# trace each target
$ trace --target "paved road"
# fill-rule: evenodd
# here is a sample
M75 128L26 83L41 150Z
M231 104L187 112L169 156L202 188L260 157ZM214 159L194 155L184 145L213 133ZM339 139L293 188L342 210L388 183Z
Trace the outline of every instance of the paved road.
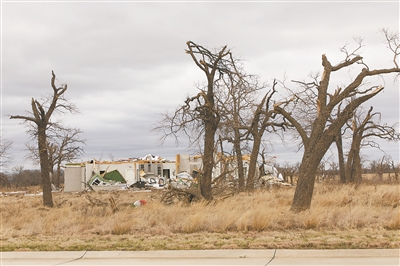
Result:
M400 265L400 250L396 249L376 250L350 250L345 250L213 250L191 251L87 251L59 252L1 252L0 265L41 265L45 266L50 265L122 265L216 265L299 265L353 265L377 265L381 266L388 265Z

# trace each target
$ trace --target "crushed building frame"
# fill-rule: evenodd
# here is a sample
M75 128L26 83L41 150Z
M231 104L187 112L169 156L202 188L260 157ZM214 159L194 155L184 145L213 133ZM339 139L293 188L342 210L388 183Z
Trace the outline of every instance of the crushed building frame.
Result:
M180 154L176 155L175 161L168 160L149 154L142 158L129 159L116 161L99 161L94 159L90 161L78 163L68 163L65 165L64 192L78 192L92 188L96 190L110 190L127 188L136 183L146 180L154 180L154 184L165 184L180 177L179 173L185 173L196 178L196 174L202 172L202 157L198 155ZM220 160L213 170L213 176L217 177L223 173L223 169L226 168L226 160ZM228 159L231 161L229 167L234 170L229 174L232 179L237 178L237 172L234 160ZM275 177L277 174L276 168L272 166L264 166L273 170L270 174ZM248 166L248 158L244 157L245 165L246 170ZM248 173L245 169L245 177Z

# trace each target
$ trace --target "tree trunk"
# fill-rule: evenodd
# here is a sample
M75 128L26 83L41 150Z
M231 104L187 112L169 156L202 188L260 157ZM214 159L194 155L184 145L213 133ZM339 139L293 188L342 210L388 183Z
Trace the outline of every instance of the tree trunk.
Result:
M347 160L345 175L346 175L346 182L348 183L352 183L356 182L357 168L361 168L360 150L361 140L362 140L361 136L360 136L355 133L353 137L351 146ZM361 175L361 169L359 174Z
M324 136L326 137L321 137L317 143L310 146L305 147L303 156L299 171L299 176L293 200L291 210L295 212L300 212L309 209L311 205L311 203L317 170L320 162L333 141L334 141L333 136L331 140L329 136Z
M353 166L354 158L354 150L350 150L348 155L345 172L346 179L346 183L353 183L354 181L354 164Z
M394 174L394 180L397 181L398 181L398 167L396 167L394 161L392 161L389 165L389 170L391 166L392 167Z
M56 176L54 182L54 186L55 184L56 188L60 188L60 184L61 170L61 166L58 162L57 167Z
M261 143L261 134L254 134L253 146L252 151L250 156L250 160L248 173L246 186L248 191L253 191L254 189L255 178L257 166L257 160Z
M304 162L302 165L304 164L305 169L299 171L299 177L294 196L293 202L291 208L292 211L297 212L303 211L310 208L313 192L315 180L316 173L317 167L311 166L312 162Z
M362 168L361 163L360 150L357 150L357 152L354 157L354 176L355 183L358 185L360 185L362 180Z
M203 167L203 175L200 184L200 188L202 196L209 201L212 197L211 185L212 183L212 175L214 164L214 147L215 143L214 136L215 138L216 127L213 122L214 118L210 118L211 121L207 121L205 128L204 150Z
M338 153L339 172L340 180L341 183L346 183L345 166L342 141L342 135L340 131L336 137L335 135L335 142L337 147Z
M49 161L46 142L46 130L45 126L38 126L38 147L40 160L41 176L42 185L43 193L43 202L44 206L51 207L53 207L53 204L51 188L51 184L49 168Z
M234 144L235 154L236 152L237 165L238 179L239 191L243 191L245 187L245 184L244 179L245 181L244 172L243 161L240 144L240 139L237 137L235 137ZM235 134L236 136L236 131Z

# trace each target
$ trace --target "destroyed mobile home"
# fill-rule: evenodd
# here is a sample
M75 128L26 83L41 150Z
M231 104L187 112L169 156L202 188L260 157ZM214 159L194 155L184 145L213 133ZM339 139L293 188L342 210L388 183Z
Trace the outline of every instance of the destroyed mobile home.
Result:
M201 173L202 163L201 156L193 156L186 154L176 154L176 161L167 160L160 157L149 154L141 158L130 158L125 160L113 161L102 161L92 160L87 162L77 163L69 163L65 165L65 179L64 192L77 192L91 189L96 190L140 189L148 188L155 189L163 189L169 186L180 189L190 188L193 184L197 184L197 175ZM260 180L270 184L276 182L280 182L277 169L269 165L264 165L264 174ZM213 172L214 177L220 176L222 167L218 163ZM229 177L234 180L237 176L234 172ZM248 165L248 159L244 162Z

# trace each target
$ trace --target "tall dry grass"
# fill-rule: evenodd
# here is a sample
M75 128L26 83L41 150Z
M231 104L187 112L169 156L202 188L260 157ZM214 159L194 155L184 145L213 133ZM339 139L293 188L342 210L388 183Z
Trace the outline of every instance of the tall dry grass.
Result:
M287 187L261 190L251 193L241 193L221 201L193 203L189 206L181 204L165 205L160 202L162 192L144 193L137 193L130 191L98 192L87 192L91 198L105 204L98 206L91 204L85 193L57 193L53 195L56 207L51 209L43 207L41 196L1 196L1 232L2 248L16 239L29 239L33 237L56 238L63 238L66 244L69 239L85 237L89 238L118 236L123 237L138 236L142 238L158 235L169 236L203 234L248 234L254 232L291 232L295 233L310 231L322 233L328 231L343 232L347 233L352 231L373 233L378 231L382 234L392 231L390 238L399 233L400 225L400 193L398 185L369 185L356 187L349 185L316 184L312 205L308 211L296 214L289 210L295 188ZM141 207L133 207L133 202L144 198L148 203ZM118 211L113 211L108 201L112 196L118 206ZM391 239L398 245L398 239ZM175 237L170 237L172 242ZM239 240L235 240L237 245ZM165 247L165 243L160 247Z
M156 231L180 233L242 231L284 230L289 229L350 229L370 227L382 227L390 229L399 229L399 214L400 196L398 187L391 185L354 187L353 186L317 186L311 209L299 214L295 214L289 211L294 189L287 188L259 191L251 194L243 193L234 196L223 201L210 203L204 202L194 203L190 206L174 205L163 205L154 194L134 193L126 191L104 193L91 193L90 196L105 203L103 206L94 206L81 194L63 194L55 195L55 205L64 201L60 207L51 209L42 207L41 197L28 197L16 196L2 197L1 208L3 233L10 232L15 235L22 234L41 235L64 234L129 234L138 230L151 232ZM107 203L110 197L114 198L120 210L114 213ZM139 208L132 207L133 202L143 198L149 202L146 206Z

